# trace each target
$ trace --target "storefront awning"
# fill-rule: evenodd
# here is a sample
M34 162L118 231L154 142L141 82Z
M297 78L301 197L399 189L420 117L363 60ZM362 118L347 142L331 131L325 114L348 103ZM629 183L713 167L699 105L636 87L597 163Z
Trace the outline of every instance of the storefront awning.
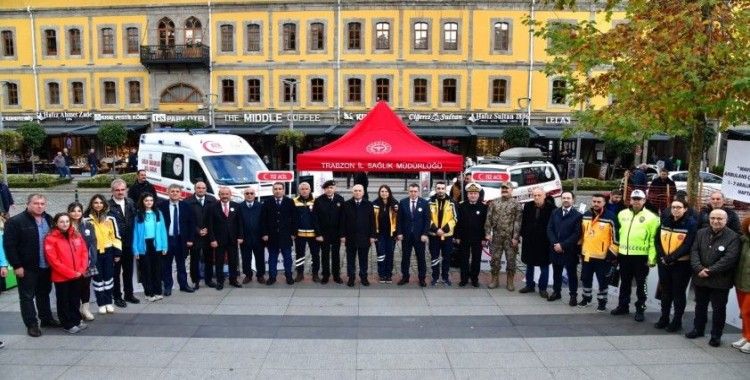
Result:
M426 137L436 137L440 136L445 137L466 137L470 136L469 130L464 126L411 126L410 128L416 135Z
M87 127L88 126L76 125L43 125L43 128L48 136L53 136L69 134L74 134L74 131L78 129ZM15 130L20 127L20 125L6 125L4 129Z
M70 132L68 132L72 135L81 136L90 136L95 135L99 132L100 125L90 125L78 128ZM131 124L129 125L125 125L126 131L137 131L142 130L148 127L148 124Z

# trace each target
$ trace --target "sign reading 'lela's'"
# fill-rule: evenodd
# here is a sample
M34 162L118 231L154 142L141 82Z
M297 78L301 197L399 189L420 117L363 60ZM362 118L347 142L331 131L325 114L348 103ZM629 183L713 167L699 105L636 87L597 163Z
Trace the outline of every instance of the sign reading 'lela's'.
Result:
M294 173L291 171L258 171L256 174L257 182L292 182L294 179Z
M508 173L504 172L485 172L477 171L471 173L471 176L474 181L481 182L504 182L509 181L510 178Z

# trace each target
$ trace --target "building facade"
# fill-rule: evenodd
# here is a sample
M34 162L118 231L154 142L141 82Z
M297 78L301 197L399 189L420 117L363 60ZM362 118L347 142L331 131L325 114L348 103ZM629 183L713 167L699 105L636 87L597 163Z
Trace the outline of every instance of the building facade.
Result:
M379 99L387 102L417 134L445 149L472 156L498 153L501 130L510 125L527 125L535 144L548 151L554 160L576 148L574 143L561 137L564 129L575 123L564 95L565 80L544 75L546 41L533 35L524 21L528 17L543 22L575 22L603 16L591 11L555 11L530 0L480 1L301 0L292 3L269 0L163 0L157 5L141 0L74 0L71 4L52 0L21 0L0 4L0 73L3 119L7 128L31 120L39 120L52 137L50 150L66 145L77 151L94 144L93 137L102 121L119 120L136 133L153 127L168 126L182 119L193 119L246 137L261 154L267 154L281 166L285 155L275 148L273 136L290 125L305 132L307 149L322 145L348 131ZM586 161L594 161L602 146L586 133L581 154ZM594 104L604 104L607 99L593 99Z

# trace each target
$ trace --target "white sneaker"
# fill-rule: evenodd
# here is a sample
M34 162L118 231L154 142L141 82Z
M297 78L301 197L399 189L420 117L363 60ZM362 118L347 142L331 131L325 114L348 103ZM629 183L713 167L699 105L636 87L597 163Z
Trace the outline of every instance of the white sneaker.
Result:
M85 321L91 321L95 319L94 315L90 312L89 307L90 306L86 303L80 306L80 313L82 317Z
M98 313L101 314L106 314L107 312L107 310L105 306L100 306L98 309Z
M750 354L750 342L747 343L738 349L743 353L748 354Z
M78 327L80 331L82 331L88 328L88 325L86 323L82 322L80 322L78 326L76 327Z
M154 297L158 302L158 300L162 300L164 298L163 295L155 295Z
M78 326L74 326L68 329L66 329L64 330L71 334L76 334L80 332L81 330Z
M114 305L112 304L107 304L109 305L105 305L106 311L108 313L114 313Z
M150 302L152 302L156 301L156 298L153 296L146 296L145 299Z
M732 342L732 347L739 349L749 342L746 340L748 339L742 338L741 339L733 343Z

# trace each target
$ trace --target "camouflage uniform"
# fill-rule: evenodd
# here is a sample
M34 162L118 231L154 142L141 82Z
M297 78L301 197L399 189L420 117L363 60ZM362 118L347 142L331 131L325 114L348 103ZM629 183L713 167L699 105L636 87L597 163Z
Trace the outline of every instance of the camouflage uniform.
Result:
M522 217L522 206L517 200L511 197L507 199L499 198L489 202L487 217L485 224L485 230L487 234L492 233L492 237L490 249L492 256L490 263L493 282L499 275L502 255L505 251L507 261L507 265L506 269L509 280L513 278L516 268L516 258L518 251L518 246L513 247L511 240L514 239L519 240Z

